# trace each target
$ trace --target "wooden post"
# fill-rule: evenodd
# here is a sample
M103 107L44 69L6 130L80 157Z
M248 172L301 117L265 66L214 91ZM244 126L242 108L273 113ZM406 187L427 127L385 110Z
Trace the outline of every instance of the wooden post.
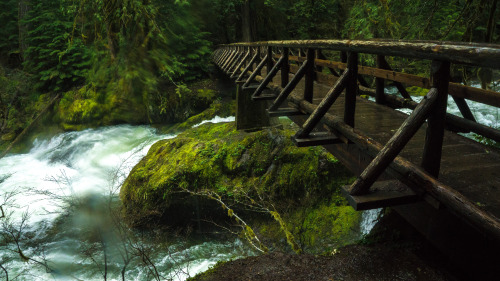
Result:
M267 48L267 57L266 72L268 75L273 66L273 55L272 48L273 47L269 46Z
M400 93L405 99L410 99L411 101L411 97L409 94L406 90L406 89L400 82L394 81L394 84L397 88ZM379 68L381 68L387 70L392 70L392 69L386 60L384 56L382 56L380 57ZM378 60L379 60L378 56L377 59Z
M283 88L288 84L289 80L289 73L290 69L289 58L289 49L286 47L285 46L282 50L283 54L283 62L281 68L281 87Z
M358 87L357 83L358 69L358 53L354 52L348 52L347 59L347 68L349 71L347 80L345 99L344 121L348 126L354 127L354 120L355 112L356 98Z
M428 173L437 178L439 174L442 150L442 146L446 121L446 115L448 92L448 88L450 73L450 63L446 61L435 61L432 62L431 70L433 87L437 89L438 96L433 110L429 116L424 147L422 163L421 165Z
M385 80L382 78L376 78L376 102L379 104L385 104ZM381 66L384 59L384 56L381 55L377 55L377 65L380 69L381 68L383 67Z
M307 62L305 78L304 97L306 101L312 102L313 98L314 84L315 76L314 63L315 57L315 53L314 49L309 48L311 49L307 49L307 53L306 62Z
M317 58L323 60L328 60L324 54L322 53L321 49L318 49L318 51ZM333 68L329 67L328 68L329 72L333 75L339 77L340 77L339 73L336 72ZM319 72L319 69L318 70Z
M347 53L345 51L341 51L340 54L340 58L342 63L346 63L347 61Z
M371 186L399 154L404 147L418 130L425 121L430 112L434 109L438 98L437 90L433 88L405 121L372 161L365 169L362 173L351 186L348 194L355 195L359 195L366 194Z
M316 51L316 55L315 57L319 59L321 59L325 56L322 55L321 49L317 49ZM320 74L323 70L323 67L318 65L315 66L315 71L320 72Z

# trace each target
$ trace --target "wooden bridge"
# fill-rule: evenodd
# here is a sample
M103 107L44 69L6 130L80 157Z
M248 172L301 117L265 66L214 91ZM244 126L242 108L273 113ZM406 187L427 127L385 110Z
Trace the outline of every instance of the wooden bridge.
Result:
M500 131L477 123L465 100L471 100L500 108L500 93L471 87L450 81L450 69L456 65L486 68L500 68L500 45L445 42L378 40L359 41L353 40L308 40L304 41L275 41L252 43L242 43L220 46L213 54L213 62L238 84L238 106L243 108L252 102L259 105L250 112L238 110L237 125L251 127L244 120L257 116L264 109L270 117L287 116L301 127L293 139L298 146L322 145L358 176L353 184L344 188L344 193L353 207L358 210L391 206L438 246L448 251L468 238L458 238L457 231L467 237L480 237L474 241L466 241L471 246L464 246L467 255L483 256L486 250L498 247L500 238L500 151L493 147L481 144L458 134L472 132L500 143ZM425 77L393 71L388 62L387 56L429 64L430 76ZM415 86L430 89L419 104L413 101L404 86ZM462 116L447 113L448 95L457 104ZM393 81L401 96L385 94L386 81ZM376 66L359 66L360 56L372 58ZM375 89L367 87L366 76L375 78ZM412 110L410 116L400 112L396 108L408 108ZM368 100L359 95L374 97ZM479 253L470 252L480 248Z

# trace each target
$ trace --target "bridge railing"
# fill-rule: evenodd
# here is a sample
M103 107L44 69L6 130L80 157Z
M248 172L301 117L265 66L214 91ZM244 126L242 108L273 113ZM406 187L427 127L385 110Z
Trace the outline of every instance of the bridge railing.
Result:
M295 115L308 114L307 119L295 136L297 145L315 144L353 143L367 151L374 159L348 189L349 196L360 196L368 193L370 188L382 173L387 172L420 194L424 192L448 206L471 223L500 238L500 221L477 207L474 203L438 180L445 127L460 132L472 132L500 142L500 130L477 123L466 101L468 99L500 108L500 94L490 90L484 90L450 82L450 64L459 64L487 68L500 68L500 45L449 42L383 40L307 40L302 41L274 41L251 43L240 43L221 46L214 52L213 61L245 88L249 88L254 81L258 81L252 96L253 100L266 99L274 101L268 110L269 116ZM387 143L382 145L355 129L355 115L356 97L360 92L374 96L377 103L395 107L407 107L414 110ZM386 60L386 55L416 59L432 60L430 78L393 71ZM426 137L420 167L399 156L405 146L427 120ZM313 104L314 80L334 85L318 105ZM430 91L420 103L413 102L403 84L426 88ZM344 92L344 114L341 118L327 112L339 97ZM377 67L359 66L359 53L376 55ZM448 96L452 96L463 117L446 113ZM393 81L402 97L387 95L384 90L385 80ZM310 133L320 123L327 125L333 134L318 136ZM340 51L341 62L328 60L323 54L323 50ZM302 97L290 94L304 78L304 91ZM369 88L361 75L367 75L375 78L375 90ZM274 87L279 94L263 94L265 87ZM272 79L281 71L281 81L276 85L271 85ZM326 68L336 78L326 77L320 68ZM286 107L285 100L294 105ZM267 74L261 75L265 66Z

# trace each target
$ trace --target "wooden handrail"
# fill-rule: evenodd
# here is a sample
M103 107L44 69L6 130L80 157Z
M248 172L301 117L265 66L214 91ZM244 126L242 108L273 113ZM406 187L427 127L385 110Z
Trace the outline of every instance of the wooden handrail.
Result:
M245 43L235 43L227 45L220 45L232 47L242 46L261 47L266 46L277 47L300 48L327 49L342 51L349 51L361 53L386 55L387 56L397 56L421 59L440 60L461 64L469 64L483 67L500 68L500 45L496 44L455 42L433 41L419 41L379 39L372 39L368 40L298 40L272 41Z

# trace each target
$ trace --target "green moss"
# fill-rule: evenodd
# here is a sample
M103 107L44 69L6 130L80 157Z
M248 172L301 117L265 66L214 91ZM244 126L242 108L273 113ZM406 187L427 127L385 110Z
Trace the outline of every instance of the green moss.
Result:
M428 94L429 89L421 88L416 86L412 86L407 88L406 89L410 95L415 96L424 96Z
M147 155L133 169L123 185L120 193L127 214L135 221L144 221L155 218L155 214L164 214L167 209L178 200L179 191L186 189L194 191L204 189L220 192L226 199L237 201L248 195L259 195L267 200L271 200L278 207L288 208L300 204L300 200L309 200L333 193L351 177L346 169L321 148L297 148L291 143L292 130L269 129L252 133L236 132L234 122L223 124L207 124L183 132L176 138L158 142L152 146ZM213 213L221 210L212 210Z
M215 100L210 106L210 107L200 113L189 118L187 120L172 127L166 133L174 133L178 132L183 131L190 128L194 125L201 123L204 120L208 120L212 119L217 116L222 117L235 116L235 101L225 102L220 101L222 100Z

